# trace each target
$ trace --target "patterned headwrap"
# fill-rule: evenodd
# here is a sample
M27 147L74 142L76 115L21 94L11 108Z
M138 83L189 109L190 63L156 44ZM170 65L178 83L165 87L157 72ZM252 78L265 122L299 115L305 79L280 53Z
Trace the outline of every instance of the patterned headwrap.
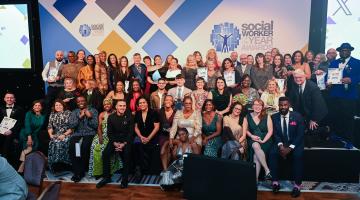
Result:
M111 104L113 103L113 100L110 98L105 98L103 101L103 105L108 104L106 103Z

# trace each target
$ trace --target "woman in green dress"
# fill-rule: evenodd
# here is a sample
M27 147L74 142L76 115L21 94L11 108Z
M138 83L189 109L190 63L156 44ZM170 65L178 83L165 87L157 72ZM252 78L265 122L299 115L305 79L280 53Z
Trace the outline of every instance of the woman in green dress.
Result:
M89 163L89 168L88 175L90 176L99 177L103 174L103 170L102 153L109 141L109 139L107 135L107 122L108 116L114 112L113 110L113 106L112 99L106 97L103 101L103 106L104 110L99 116L99 122L98 133L94 138L92 143L91 148ZM119 156L114 156L111 163L112 168L111 173L113 173L120 169L122 166L122 164Z
M211 99L206 99L203 106L202 129L202 135L203 139L202 140L204 148L204 155L212 157L217 157L218 149L220 148L221 144L221 139L220 137L222 125L221 124L222 120L220 116L215 112L215 108Z
M22 146L22 150L20 158L21 164L18 170L18 172L22 173L24 169L24 166L25 156L33 151L37 150L39 146L39 135L42 130L43 130L45 121L45 115L41 112L43 112L43 106L42 101L38 100L37 100L32 103L32 109L26 113L25 118L24 127L20 132L19 137L20 135L20 145Z
M264 102L260 99L255 99L252 106L253 112L249 114L244 118L243 125L243 134L247 134L248 138L248 144L250 152L249 151L250 160L256 164L256 173L257 181L260 171L261 167L263 167L265 171L265 179L270 180L271 178L270 171L266 161L266 155L269 151L271 146L272 146L272 142L271 137L273 133L273 128L272 121L270 116L266 114L266 110L264 104Z

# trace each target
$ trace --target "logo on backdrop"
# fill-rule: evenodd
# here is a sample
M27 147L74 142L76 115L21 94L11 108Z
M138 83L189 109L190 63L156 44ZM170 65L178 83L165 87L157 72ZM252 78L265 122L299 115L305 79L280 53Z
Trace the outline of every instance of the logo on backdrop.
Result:
M215 25L210 36L210 41L216 50L217 51L226 53L230 51L234 51L240 43L241 36L239 30L233 23L226 22L221 24Z
M85 24L81 25L80 24L79 33L83 36L81 37L86 37L90 36L91 32L91 29L89 25Z
M259 52L263 51L267 51L273 47L274 25L274 21L272 20L268 22L263 21L256 23L245 23L241 25L242 43L241 51L255 51Z
M79 33L83 36L81 37L87 37L91 35L92 36L103 36L104 34L104 24L102 23L100 24L84 24L80 25L79 29Z

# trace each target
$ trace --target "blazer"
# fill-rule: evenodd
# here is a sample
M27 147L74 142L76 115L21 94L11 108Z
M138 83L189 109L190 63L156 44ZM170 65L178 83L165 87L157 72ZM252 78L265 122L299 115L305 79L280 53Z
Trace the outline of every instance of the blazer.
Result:
M92 94L89 98L88 96L89 96L86 89L83 93L83 96L86 98L87 102L87 104L91 106L91 107L96 109L98 112L102 112L103 108L103 101L104 97L99 90L100 89L94 88Z
M274 145L278 145L277 146L281 143L285 146L287 147L291 145L293 145L295 150L296 149L303 149L304 147L304 135L305 127L303 118L299 113L288 111L290 112L289 116L289 120L287 125L288 129L288 135L289 139L287 144L281 125L282 117L280 113L276 113L271 116L273 123L273 135L275 143Z
M173 87L175 88L171 88L168 92L167 94L173 96L175 101L178 101L177 96L177 87ZM183 94L180 100L181 101L182 101L184 97L190 95L192 92L193 91L189 89L184 86L183 93L181 94Z
M236 69L239 73L241 77L245 74L251 75L250 74L250 70L251 72L252 65L246 65L245 71L243 73L242 69L241 64L238 66L236 66Z
M307 80L303 91L302 100L304 102L299 102L299 85L295 84L292 86L288 94L291 101L292 106L294 110L295 111L299 112L301 110L300 106L304 106L303 108L305 113L305 117L304 115L305 120L311 120L316 122L320 122L327 115L328 111L327 107L320 90L318 86L313 82L309 80Z
M15 105L14 106L10 115L10 118L18 120L17 121L15 125L12 129L10 129L17 139L19 138L19 133L21 129L23 126L25 114L24 110L19 106ZM3 118L7 116L6 109L6 107L1 107L0 110L0 123L3 119Z
M347 90L344 85L341 84L337 85L332 85L330 89L330 96L334 97L338 97L346 99L355 100L359 99L360 97L358 87L359 82L360 84L360 60L350 57L350 58L344 70L343 71L343 78L348 77L351 79L351 83L349 84ZM330 64L329 69L333 68L337 68L339 67L339 63L341 63L341 59L333 60ZM326 79L327 81L327 76Z
M139 72L134 64L130 66L130 69L132 73L134 78L139 80L140 82L141 88L144 89L145 89L146 77L146 72L147 70L145 65L144 64L140 64L141 70L141 72Z

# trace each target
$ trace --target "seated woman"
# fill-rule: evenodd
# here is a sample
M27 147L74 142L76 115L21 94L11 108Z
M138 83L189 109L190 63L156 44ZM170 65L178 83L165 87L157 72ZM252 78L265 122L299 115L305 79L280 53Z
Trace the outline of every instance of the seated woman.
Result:
M279 99L281 96L285 96L283 94L279 92L279 88L277 82L274 80L269 80L266 85L266 89L265 90L262 94L261 96L261 100L265 103L265 107L267 112L267 114L271 115L279 111L278 103Z
M50 138L48 154L48 164L51 171L55 173L63 168L63 164L71 165L71 161L68 153L69 147L69 139L72 132L69 126L69 118L71 113L66 107L65 103L61 99L57 99L54 103L49 119L48 128L48 133Z
M203 136L202 142L204 146L204 155L212 157L217 157L218 149L220 148L221 144L221 140L220 136L222 127L221 128L222 117L217 114L216 114L214 106L212 100L208 99L206 99L202 111L203 111L202 124L202 138Z
M222 116L227 113L229 112L230 106L232 102L232 95L229 89L226 84L225 79L222 77L218 77L216 80L216 87L209 92L208 99L212 99L215 107L216 113Z
M238 102L234 102L236 103L233 103L230 109L230 114L225 116L223 119L223 127L229 127L231 130L231 132L236 140L240 143L243 149L242 155L243 160L246 160L247 156L247 151L246 153L247 147L246 134L243 134L242 127L241 125L243 120L242 110L243 108L242 104Z
M106 99L112 99L113 105L117 105L116 104L118 100L123 100L127 98L127 94L126 94L124 89L125 89L124 83L122 81L118 81L117 80L115 89L111 91L107 94Z
M224 143L222 147L221 154L221 158L226 159L236 160L240 160L243 159L244 152L245 152L244 148L238 141L234 136L234 135L230 127L226 126L224 126L222 133L222 142Z
M140 96L144 94L143 93L141 89L139 80L135 79L130 84L129 93L127 97L127 105L129 108L133 116L134 115L137 110L137 101Z
M207 99L208 95L208 91L205 90L205 84L206 84L203 78L200 77L196 79L196 87L197 89L192 92L191 95L190 95L193 100L193 106L194 110L199 111L201 111L202 108L205 100Z
M163 170L167 169L170 160L169 141L169 135L170 131L176 111L173 107L174 105L174 98L170 95L166 95L164 99L164 103L162 108L160 109L159 114L160 127L159 136L159 142L161 149L160 154Z
M235 89L234 95L232 100L233 104L234 102L238 102L240 103L247 108L246 111L249 108L251 108L251 104L253 100L260 97L259 94L256 89L252 88L251 85L251 80L250 75L246 74L245 73L242 77L241 82L241 87Z
M157 134L160 128L159 117L158 113L150 108L149 100L142 96L138 98L137 103L139 110L135 113L134 123L136 136L134 140L135 160L136 169L135 174L135 178L141 178L143 172L149 171L151 166L151 161L154 160L152 157L155 147L158 143L158 139ZM146 160L146 158L150 158L150 160Z
M272 121L270 116L266 114L266 111L264 103L261 99L255 99L252 106L253 112L247 115L243 122L243 134L246 134L248 136L249 154L250 160L256 164L256 177L258 182L258 178L260 171L261 167L263 167L265 171L265 180L271 180L271 176L269 167L268 167L266 159L266 155L269 151L272 144L272 140L271 137L273 132L273 128Z
M176 134L179 137L173 141L174 147L172 150L172 154L175 160L165 171L161 173L160 187L165 190L175 188L181 188L182 181L183 163L183 155L189 153L197 154L201 153L199 148L195 143L191 143L189 140L189 133L187 129L185 128L178 128Z
M202 127L202 122L201 113L197 111L193 110L192 105L193 103L191 97L187 96L185 96L183 100L184 107L183 110L180 110L176 112L172 126L170 132L170 139L169 144L171 149L172 148L174 139L175 139L178 128L185 128L188 130L189 134L190 143L193 144L193 143L197 144L200 148L202 145L201 131Z
M24 124L24 128L21 130L19 135L20 143L22 150L20 157L21 164L18 170L18 172L23 173L24 169L24 166L25 156L33 151L37 150L39 146L39 135L43 128L44 128L45 120L45 115L41 112L43 112L43 106L42 101L38 100L37 100L32 103L32 109L26 113L25 118Z
M71 78L65 78L64 83L64 89L59 93L58 98L63 100L70 111L71 111L77 108L76 100L76 96L77 97L81 95L80 91L76 88L76 85L73 79Z
M114 112L113 107L113 103L111 99L107 98L102 101L104 102L103 103L104 111L99 114L97 135L95 135L94 139L93 139L90 151L89 167L88 174L90 176L98 177L102 175L103 173L103 169L102 154L105 148L109 141L109 139L107 133L107 122L108 116ZM111 173L115 172L121 168L120 158L117 156L112 159L111 164Z

